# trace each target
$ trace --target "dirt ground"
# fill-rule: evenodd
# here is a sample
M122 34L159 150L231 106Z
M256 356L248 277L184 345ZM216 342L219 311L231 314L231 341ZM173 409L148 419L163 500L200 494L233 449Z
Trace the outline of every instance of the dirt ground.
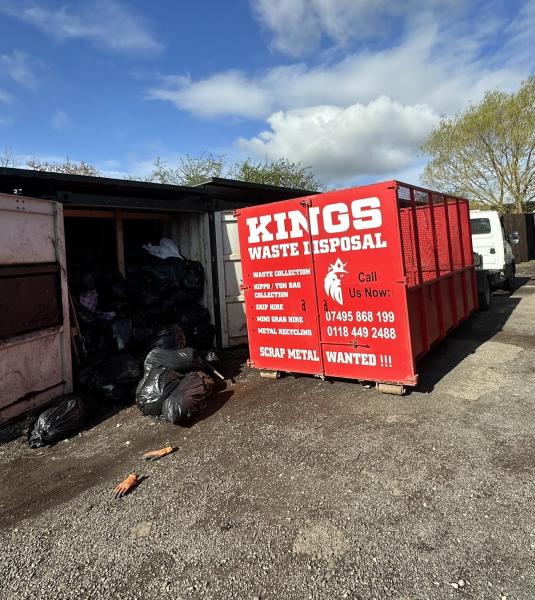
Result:
M264 380L245 365L245 351L225 355L226 374L235 376L216 397L209 415L189 429L180 428L142 416L136 407L110 412L79 435L48 449L31 450L25 445L23 421L0 432L0 599L227 599L457 599L533 600L535 596L535 415L535 262L518 267L518 288L511 294L496 292L492 310L476 314L420 364L421 386L408 397L385 396L354 383L288 376L280 380ZM114 485L133 469L145 478L134 493L117 502L110 497ZM156 463L142 463L141 452L170 444L180 447L176 453Z

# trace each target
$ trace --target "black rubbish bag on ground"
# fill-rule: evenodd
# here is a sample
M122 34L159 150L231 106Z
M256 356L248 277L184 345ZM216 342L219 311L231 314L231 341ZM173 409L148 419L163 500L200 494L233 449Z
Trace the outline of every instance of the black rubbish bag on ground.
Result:
M191 422L198 416L205 406L207 400L212 393L214 384L213 380L206 373L200 372L195 372L187 374L173 391L168 395L163 404L162 409L162 417L167 421L176 424L185 425Z
M114 403L122 403L134 400L134 387L142 376L143 373L141 364L141 360L136 358L129 354L120 354L104 361L100 361L93 367L93 376L89 386L89 391L102 399Z
M148 267L152 273L167 285L171 285L178 288L182 288L184 279L187 272L187 260L175 257L170 257L163 259L151 257L150 267Z
M170 294L170 298L172 305L175 310L180 310L187 306L196 302L197 298L186 292L182 290L173 290Z
M145 376L151 369L158 367L164 367L178 372L183 374L193 370L197 370L203 367L204 362L195 349L188 347L180 349L173 350L162 348L155 348L149 352L145 360L144 367Z
M199 324L194 327L192 333L192 345L196 348L200 350L206 350L212 348L215 334L215 326L209 322Z
M60 403L42 412L34 423L30 427L28 433L28 444L30 448L37 448L54 443L66 438L70 435L79 431L84 426L86 415L86 409L84 400L79 395L71 395L65 397Z
M180 322L179 324L183 327L193 328L195 326L202 323L210 322L211 318L210 314L207 308L199 304L192 304L181 311Z
M180 286L182 290L192 295L197 301L202 297L204 288L204 269L201 263L196 261L187 260L186 262L184 275L182 285Z
M90 353L95 352L99 349L101 342L102 334L100 321L95 313L80 305L76 305L76 312L79 324L81 334L84 340L86 350Z
M161 348L175 350L184 348L186 345L186 340L185 335L181 327L177 325L170 325L160 329L153 343L153 348Z
M129 270L128 285L128 290L130 299L133 304L143 309L161 305L164 288L160 279L151 272L145 268L140 267Z
M137 350L146 352L149 347L150 349L154 332L152 327L148 324L144 315L140 313L134 313L131 318L131 324L132 342Z
M150 369L146 375L139 383L136 393L136 402L144 415L152 415L157 416L161 414L162 406L167 397L177 386L180 380L181 375L173 370L161 366Z
M112 327L113 339L114 339L117 351L121 352L126 349L129 345L132 339L132 323L131 319L127 318L120 318L114 320L111 327Z
M99 303L106 307L115 302L127 302L127 287L125 279L119 271L113 270L106 270L104 271L97 272L95 285L99 296Z

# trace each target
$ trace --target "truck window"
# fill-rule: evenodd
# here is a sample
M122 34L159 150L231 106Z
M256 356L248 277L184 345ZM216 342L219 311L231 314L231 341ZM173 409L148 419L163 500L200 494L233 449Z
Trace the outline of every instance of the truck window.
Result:
M470 221L471 227L471 231L472 235L486 234L491 233L491 229L490 220L487 218L471 218Z

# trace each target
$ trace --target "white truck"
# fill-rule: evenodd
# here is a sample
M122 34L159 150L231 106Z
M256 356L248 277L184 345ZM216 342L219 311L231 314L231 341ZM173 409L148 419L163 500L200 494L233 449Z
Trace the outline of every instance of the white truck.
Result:
M499 289L511 290L514 285L516 270L513 252L510 244L517 244L519 240L518 232L514 232L509 235L505 233L499 213L495 211L477 210L470 210L470 216L473 251L480 256L479 264L475 263L478 274L478 289L480 308L486 309L490 307L492 290Z

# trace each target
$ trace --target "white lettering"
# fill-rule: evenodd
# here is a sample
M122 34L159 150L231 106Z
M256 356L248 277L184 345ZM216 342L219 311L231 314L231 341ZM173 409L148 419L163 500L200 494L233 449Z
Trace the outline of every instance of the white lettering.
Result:
M259 217L254 217L246 219L246 223L249 229L249 233L248 242L252 244L262 242L273 241L274 237L267 228L267 226L272 220L272 215L262 215Z
M309 232L311 237L316 237L319 233L319 219L321 214L324 230L329 234L346 232L352 227L357 231L377 228L382 225L381 203L379 197L353 200L350 204L339 202L327 205L322 208L315 206L310 207L307 213L297 210L263 215L246 219L246 224L249 230L248 243L253 244L270 242L275 239L280 240L303 238L305 232ZM275 234L267 228L273 222L277 225ZM260 256L251 254L251 258L260 258ZM292 247L291 254L295 255Z
M366 198L368 199L357 200L352 203L351 208L352 214L354 218L353 227L357 230L379 228L382 224L382 216L380 208L380 201L378 197Z
M324 228L327 233L338 233L348 231L350 224L347 205L343 203L337 203L326 206L323 213ZM333 216L338 213L338 222L334 223Z

